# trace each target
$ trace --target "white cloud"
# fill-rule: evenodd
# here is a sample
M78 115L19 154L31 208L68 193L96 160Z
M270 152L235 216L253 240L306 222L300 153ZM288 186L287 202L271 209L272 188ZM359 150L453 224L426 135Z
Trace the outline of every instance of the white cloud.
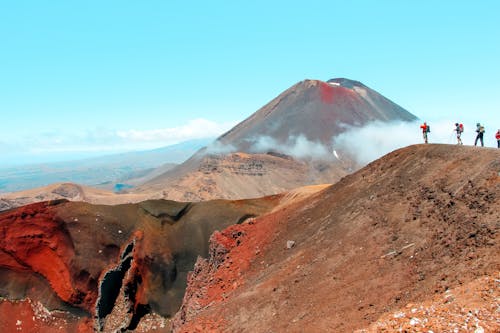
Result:
M187 124L175 127L149 130L133 130L118 131L116 132L117 136L125 140L134 142L155 141L162 141L172 143L176 143L181 141L219 136L220 135L234 126L235 122L229 122L219 123L205 119L200 118L189 121Z
M413 144L423 143L422 133L420 129L421 121L414 122L397 122L393 123L373 122L361 128L357 127L348 127L347 131L342 133L333 139L333 148L345 151L353 155L357 162L363 165L368 163L394 150ZM454 130L455 121L451 120L437 120L429 123L432 132L428 135L429 143L457 144L456 134ZM465 145L473 145L476 134L475 131L475 124L469 123L464 123L465 130L462 136L462 140ZM485 146L491 147L495 147L495 143L493 139L493 133L489 133L490 138L485 134Z
M319 142L315 142L307 139L304 135L290 136L285 144L283 144L278 142L270 136L260 136L255 142L252 147L252 151L257 152L266 152L272 150L280 152L299 158L329 158L331 157L328 151L328 148Z
M333 139L333 145L334 149L345 151L353 156L359 164L363 165L378 158L391 151L404 146L421 142L420 135L417 123L411 123L401 122L388 124L380 122L375 122L361 128L357 127L348 127L347 131L343 132Z
M37 135L33 133L20 134L17 138L9 139L9 142L0 142L0 166L8 164L18 164L25 161L31 161L42 162L46 160L61 160L102 155L103 154L118 153L128 151L153 149L194 139L215 138L234 126L237 122L226 122L220 123L206 119L198 118L189 121L183 125L167 128L143 130L130 129L124 130L114 130L103 127L91 129L69 128L62 130L47 130Z
M202 118L189 121L184 125L161 129L139 130L134 129L117 131L105 128L85 129L72 129L45 131L37 136L20 133L17 139L3 140L0 144L0 167L7 164L18 164L25 161L63 160L136 150L145 150L169 145L193 139L217 137L234 126L236 122L219 123ZM265 152L273 150L300 158L308 158L325 159L334 158L333 150L337 151L341 159L343 152L352 154L358 162L363 165L399 148L409 145L423 142L419 122L405 122L389 123L375 122L362 127L352 127L344 125L346 131L331 139L332 146L326 146L318 142L311 141L302 135L289 137L286 143L279 142L268 136L263 136L253 139L252 152ZM455 120L430 120L431 129L429 143L439 143L456 144L456 137L453 131ZM473 145L475 137L475 122L469 121L464 123L466 129L461 138L466 145ZM215 143L206 150L210 153L227 153L236 151L236 147ZM485 146L496 147L495 133L498 128L486 127ZM491 121L486 125L495 123Z
M224 144L219 141L215 141L207 147L206 153L209 154L227 154L238 151L237 150L237 148L230 144Z

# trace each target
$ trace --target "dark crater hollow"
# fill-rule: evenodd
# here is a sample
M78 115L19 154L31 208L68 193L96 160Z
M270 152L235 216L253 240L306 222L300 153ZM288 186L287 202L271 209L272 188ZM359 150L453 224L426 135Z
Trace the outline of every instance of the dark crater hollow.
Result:
M127 246L121 256L121 263L114 269L107 272L101 281L99 293L100 296L97 305L97 316L100 323L106 316L110 314L114 307L122 285L125 275L131 266L132 256L131 256L134 246L133 242L127 245Z

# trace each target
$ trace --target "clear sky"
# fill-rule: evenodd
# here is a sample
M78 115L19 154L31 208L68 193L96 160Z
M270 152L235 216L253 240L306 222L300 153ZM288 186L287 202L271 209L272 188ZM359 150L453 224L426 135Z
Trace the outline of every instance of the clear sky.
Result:
M447 119L468 122L470 129L478 121L486 123L487 135L492 135L500 125L500 1L405 1L401 0L313 1L169 1L53 0L39 1L0 1L0 164L58 159L118 151L151 148L202 136L215 136L247 117L291 85L306 78L325 80L336 77L345 77L361 81L421 118L429 121Z

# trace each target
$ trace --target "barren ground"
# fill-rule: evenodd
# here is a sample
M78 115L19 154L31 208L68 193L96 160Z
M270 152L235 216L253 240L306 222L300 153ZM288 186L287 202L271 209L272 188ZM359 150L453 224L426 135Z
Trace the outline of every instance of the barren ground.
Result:
M241 225L231 227L212 236L209 260L199 260L190 278L183 306L175 321L175 332L357 332L390 332L397 331L418 332L463 332L500 332L499 294L500 250L499 242L500 220L500 154L499 150L441 145L416 145L396 151L302 202L284 208Z

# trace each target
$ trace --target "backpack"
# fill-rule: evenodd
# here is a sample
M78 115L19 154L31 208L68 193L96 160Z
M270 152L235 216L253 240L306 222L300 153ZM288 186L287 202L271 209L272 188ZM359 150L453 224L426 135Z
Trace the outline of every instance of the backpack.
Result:
M426 127L426 133L430 133L430 127L428 124Z
M479 131L479 133L484 133L485 131L485 130L484 126L480 126Z
M460 134L461 133L465 130L464 129L463 124L460 124L459 127Z

